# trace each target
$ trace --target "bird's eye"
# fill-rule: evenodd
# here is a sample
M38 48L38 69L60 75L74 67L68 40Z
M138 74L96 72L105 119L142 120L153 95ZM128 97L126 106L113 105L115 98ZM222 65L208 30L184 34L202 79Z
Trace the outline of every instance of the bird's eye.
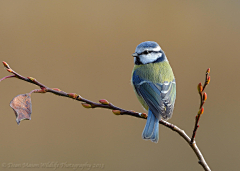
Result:
M143 54L148 54L149 52L148 51L144 51L144 52L141 53Z

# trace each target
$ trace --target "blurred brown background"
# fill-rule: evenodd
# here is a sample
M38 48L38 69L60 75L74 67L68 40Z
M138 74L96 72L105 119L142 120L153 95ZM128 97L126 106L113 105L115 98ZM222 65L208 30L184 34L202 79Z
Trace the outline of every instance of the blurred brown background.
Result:
M177 98L173 117L169 121L185 130L188 135L192 134L194 119L199 107L199 96L197 92L197 84L204 81L206 68L211 67L211 82L207 89L208 98L197 135L196 140L199 147L212 170L239 170L240 164L239 105L240 95L239 85L240 23L240 1L215 0L191 1L171 1L167 2L153 1L116 1L38 0L34 1L28 0L0 0L0 61L7 61L13 69L25 76L32 76L44 84L52 88L56 87L68 92L75 92L86 98L95 101L105 98L121 108L144 112L136 98L130 83L130 79L133 66L133 59L132 54L138 44L144 41L151 40L158 42L167 55L175 74L177 82ZM162 170L201 171L202 167L197 162L197 157L185 141L177 134L164 126L160 126L160 140L158 144L142 140L141 136L146 120L125 116L115 116L109 110L99 109L84 109L79 102L67 98L59 97L49 93L32 95L33 111L31 121L24 121L18 126L15 121L15 116L9 105L10 100L17 95L29 92L38 87L16 79L11 78L0 83L0 121L0 170L4 170L4 164L11 168L6 170L25 170L24 164L35 170L54 170L37 166L43 164L70 164L57 170L73 170L74 164L91 164L91 170L121 171L126 170ZM0 77L9 75L2 65ZM94 164L103 164L104 168L92 168Z

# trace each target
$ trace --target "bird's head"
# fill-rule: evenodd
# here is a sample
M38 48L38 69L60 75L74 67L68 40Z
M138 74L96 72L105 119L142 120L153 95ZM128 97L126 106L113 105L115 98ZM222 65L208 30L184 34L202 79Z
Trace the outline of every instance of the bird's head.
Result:
M150 63L161 62L167 60L167 59L164 53L161 49L161 48L156 42L152 41L147 41L139 44L136 48L135 53L132 54L132 55L134 58L134 63L137 65L147 64Z

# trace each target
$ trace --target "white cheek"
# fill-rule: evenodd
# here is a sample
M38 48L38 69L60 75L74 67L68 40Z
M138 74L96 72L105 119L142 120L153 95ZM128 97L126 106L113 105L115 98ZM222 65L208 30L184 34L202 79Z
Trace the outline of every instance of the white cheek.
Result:
M155 54L141 55L140 57L140 61L144 64L150 63L155 61L160 57L162 56L162 53L157 53L159 54Z

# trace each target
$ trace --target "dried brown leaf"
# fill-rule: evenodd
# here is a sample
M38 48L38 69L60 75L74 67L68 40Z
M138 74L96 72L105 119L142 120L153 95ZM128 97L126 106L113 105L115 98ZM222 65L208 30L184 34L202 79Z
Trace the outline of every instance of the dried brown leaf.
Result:
M20 124L20 121L25 120L31 120L32 107L31 98L31 94L27 93L28 94L21 94L13 98L11 102L10 101L10 106L14 111L16 116L16 120L17 124Z

